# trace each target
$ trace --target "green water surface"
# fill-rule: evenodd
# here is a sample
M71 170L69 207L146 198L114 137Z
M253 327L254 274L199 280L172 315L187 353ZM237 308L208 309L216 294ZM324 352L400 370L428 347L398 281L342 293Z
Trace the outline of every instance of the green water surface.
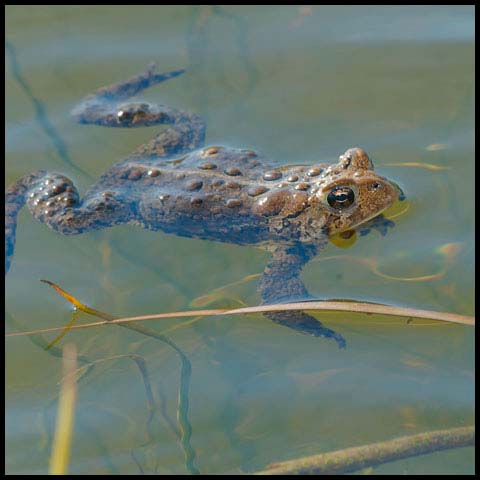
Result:
M351 299L474 315L474 6L7 6L6 11L6 185L37 169L60 171L74 180L81 192L114 163L154 136L158 127L128 130L76 125L69 117L69 110L87 93L142 71L153 60L161 70L187 69L183 76L147 91L141 98L198 112L208 120L207 144L254 148L269 156L276 165L334 161L348 148L361 145L371 156L378 172L396 181L406 193L410 207L384 238L374 231L346 250L330 245L304 269L304 282L315 297ZM340 351L333 342L299 335L260 316L204 319L165 335L179 347L185 359L165 343L115 326L70 332L58 345L74 341L79 353L91 361L103 360L80 382L69 472L77 474L126 474L245 473L263 469L268 463L434 430L474 424L474 328L460 325L336 314L321 316L324 323L345 335L349 347ZM86 303L114 315L127 316L189 309L195 299L229 284L212 306L257 305L257 277L238 281L262 272L269 254L256 248L175 237L124 226L74 237L59 236L23 210L19 216L15 257L6 281L6 332L64 325L71 319L70 306L38 279L54 281ZM6 474L47 474L61 374L61 360L24 337L6 338ZM390 463L374 469L373 474L473 474L474 448L463 448ZM146 364L155 410L150 423L146 389L137 364L124 354L139 354ZM159 332L184 322L175 318L147 324Z

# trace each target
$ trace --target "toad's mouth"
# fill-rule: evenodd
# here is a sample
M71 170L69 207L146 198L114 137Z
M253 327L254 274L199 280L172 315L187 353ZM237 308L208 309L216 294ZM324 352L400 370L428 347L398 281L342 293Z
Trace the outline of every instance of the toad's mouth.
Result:
M370 216L365 218L361 221L351 225L343 230L342 230L336 233L342 233L349 230L355 230L355 229L364 225L383 214L383 212L384 212L390 208L390 204L383 209L378 211Z

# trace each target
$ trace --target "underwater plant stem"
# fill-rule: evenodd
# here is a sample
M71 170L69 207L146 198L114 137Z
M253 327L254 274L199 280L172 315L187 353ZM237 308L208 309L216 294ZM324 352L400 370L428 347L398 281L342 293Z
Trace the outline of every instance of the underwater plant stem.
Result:
M294 460L269 465L267 469L256 473L258 475L318 474L322 475L329 474L344 474L365 468L410 457L431 453L436 451L474 445L475 428L473 426L433 431L414 435L401 437L392 440L315 455Z
M192 474L200 474L199 470L194 466L194 460L196 455L191 443L192 428L188 418L189 403L188 394L192 370L190 361L180 348L166 336L142 325L138 325L130 323L119 323L119 326L132 330L160 341L172 348L178 355L181 363L180 384L179 392L177 417L181 432L180 443L185 456L185 464L188 471ZM40 280L49 285L78 309L90 315L96 316L103 319L109 323L115 323L116 317L112 315L92 308L84 304L53 282L46 280ZM147 398L149 402L153 402L153 396L148 381L146 384ZM150 408L147 424L148 429L153 416L154 408ZM146 367L142 369L143 365L137 362L145 382L146 376Z
M63 376L59 398L58 410L55 433L52 448L52 453L50 459L50 464L49 473L56 475L63 475L68 473L68 467L70 456L70 450L73 432L77 389L76 379L73 373L76 369L77 362L75 345L71 343L67 343L63 350Z

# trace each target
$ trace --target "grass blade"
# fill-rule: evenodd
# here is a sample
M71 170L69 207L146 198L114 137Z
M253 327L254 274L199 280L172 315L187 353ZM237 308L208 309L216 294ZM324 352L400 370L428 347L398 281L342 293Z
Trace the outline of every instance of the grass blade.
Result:
M57 420L50 461L49 473L56 475L63 475L68 473L68 469L73 431L75 408L77 393L77 386L74 373L76 369L77 360L76 353L76 349L74 344L70 343L65 345L63 352L63 376L59 398Z

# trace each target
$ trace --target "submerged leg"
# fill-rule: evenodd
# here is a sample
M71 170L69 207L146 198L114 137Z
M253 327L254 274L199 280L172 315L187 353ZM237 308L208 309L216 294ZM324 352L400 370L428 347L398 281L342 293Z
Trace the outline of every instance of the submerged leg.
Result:
M282 245L275 250L271 260L265 269L260 282L260 290L263 304L268 304L304 300L311 298L300 277L301 269L316 253L316 247L299 245L287 246ZM340 348L345 348L346 343L343 336L325 327L318 320L302 311L286 311L282 312L272 312L264 313L270 320L308 335L330 338L336 341Z
M111 192L93 187L80 203L77 191L69 179L59 174L42 171L23 177L7 189L5 195L5 270L8 271L14 250L17 214L26 203L34 216L43 223L62 234L77 234L88 230L99 229L123 223L127 223L135 216L132 210L133 200L127 202L117 198L114 185ZM153 64L145 72L118 83L101 88L81 101L72 112L74 119L81 123L117 127L136 127L157 124L170 124L167 128L149 143L139 148L133 155L166 157L185 152L203 146L205 135L205 123L198 115L161 105L152 105L144 103L123 103L132 96L151 86L182 74L183 70L174 71L162 74L155 74ZM105 175L100 181L104 186L108 183Z
M6 190L5 199L5 274L8 271L14 251L17 214L26 203L34 217L56 231L65 235L79 234L85 231L104 228L118 224L126 223L133 217L133 213L128 205L118 200L113 192L106 192L88 195L80 202L78 193L71 180L60 174L49 172L41 171L23 177Z
M93 124L110 127L117 127L130 128L160 124L169 124L170 126L153 140L137 150L134 154L167 156L174 154L186 152L204 145L206 125L201 116L164 105L156 105L143 102L126 102L129 98L147 88L182 74L185 70L179 70L161 74L154 73L155 65L150 65L144 72L121 82L101 88L93 94L86 97L72 110L72 117L81 124Z
M14 251L16 232L16 222L18 213L25 204L25 197L30 184L35 180L37 175L45 172L39 172L37 173L23 177L8 188L5 193L5 273L7 273L9 269Z

